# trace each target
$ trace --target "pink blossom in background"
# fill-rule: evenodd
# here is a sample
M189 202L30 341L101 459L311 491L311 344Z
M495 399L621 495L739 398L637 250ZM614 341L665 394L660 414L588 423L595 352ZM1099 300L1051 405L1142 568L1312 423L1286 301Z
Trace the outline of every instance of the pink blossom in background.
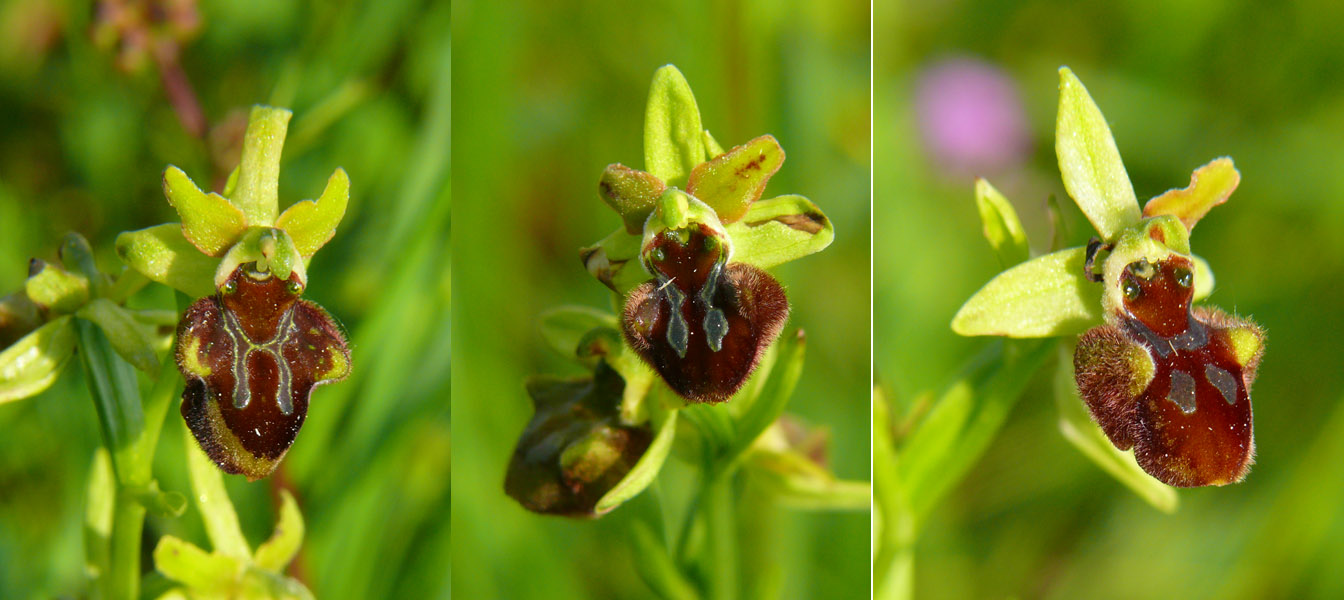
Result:
M983 61L965 58L956 58L933 63L924 70L916 85L916 113L925 149L942 169L954 175L983 176L1014 166L1026 159L1031 150L1031 141L1023 105L1015 83L1000 69Z

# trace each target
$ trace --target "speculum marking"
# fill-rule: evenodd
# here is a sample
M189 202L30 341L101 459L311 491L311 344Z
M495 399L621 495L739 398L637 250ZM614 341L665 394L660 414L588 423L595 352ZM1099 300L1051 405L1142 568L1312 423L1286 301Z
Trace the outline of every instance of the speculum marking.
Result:
M1235 376L1226 370L1212 364L1205 364L1205 371L1206 379L1216 387L1230 405L1235 405L1237 401L1237 382Z
M1171 373L1171 388L1168 394L1167 399L1173 402L1186 414L1192 414L1196 409L1196 399L1195 380L1189 373L1174 369Z

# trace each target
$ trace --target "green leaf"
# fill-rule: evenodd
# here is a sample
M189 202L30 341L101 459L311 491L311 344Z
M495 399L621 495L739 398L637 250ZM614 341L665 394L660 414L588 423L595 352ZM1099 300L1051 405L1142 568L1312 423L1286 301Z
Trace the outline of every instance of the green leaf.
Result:
M1150 200L1144 207L1143 216L1172 215L1178 217L1189 231L1215 206L1224 203L1239 184L1240 176L1231 159L1223 156L1193 171L1189 187L1170 190Z
M607 312L585 306L567 305L544 311L539 319L539 329L542 337L547 346L566 358L576 358L581 340L592 330L600 327L615 328L619 326L615 317Z
M608 205L620 215L625 225L626 232L632 235L641 235L646 221L666 187L664 183L652 174L627 167L620 164L612 164L605 169L599 182L599 195Z
M647 524L636 521L630 527L632 556L636 570L648 586L663 600L696 600L700 597L695 587L678 568L676 563L666 547L657 537Z
M140 230L120 233L116 240L116 251L124 263L152 280L169 286L195 298L213 295L215 291L213 280L219 260L203 254L184 237L180 224L168 223Z
M900 453L902 464L900 472L901 482L909 494L910 509L917 520L922 520L965 474L986 449L1034 375L1054 352L1054 343L1043 341L1023 342L1007 341L994 345L984 356L978 357L966 376L957 381L940 397L920 426L911 433Z
M343 169L337 168L328 181L324 190L318 199L300 201L289 207L276 221L276 227L284 230L288 233L299 253L305 258L309 258L334 236L337 227L345 214L349 197L349 177Z
M48 388L56 379L73 353L76 340L76 335L69 316L63 316L40 327L0 352L0 403L34 396Z
M278 182L282 149L292 113L288 110L260 105L252 107L244 138L236 190L228 199L242 211L249 226L271 227L275 222L278 211Z
M255 554L255 563L258 567L272 572L281 573L297 553L303 541L305 526L298 506L291 493L285 489L280 489L281 503L279 518L272 536L258 547Z
M733 244L732 261L746 263L764 269L818 252L830 245L834 238L833 225L820 209L804 196L786 195L754 203L741 220L726 227Z
M658 412L654 415L653 424L655 436L645 453L622 479L612 488L605 493L595 506L594 512L599 515L604 514L634 497L648 487L657 476L665 462L671 448L676 426L678 410L667 410ZM661 387L659 393L665 393Z
M168 201L176 210L181 218L184 237L203 253L212 256L218 257L234 244L246 229L248 224L243 212L224 197L217 194L202 192L180 168L170 165L164 172L162 186Z
M638 259L642 241L642 237L628 234L622 226L596 245L580 249L580 257L588 272L622 297L638 285L652 278Z
M1165 513L1174 513L1180 501L1176 490L1162 483L1146 473L1136 462L1133 451L1121 451L1116 448L1091 418L1077 390L1073 367L1073 343L1061 344L1058 354L1059 358L1053 383L1057 406L1059 411L1059 427L1064 437L1087 457L1118 481L1126 486L1154 507Z
M735 438L723 458L728 465L735 463L766 429L781 416L794 390L802 370L806 345L804 331L798 330L792 335L782 335L776 343L776 360L758 396L751 401L744 412L737 417L734 428Z
M700 115L694 96L685 78L674 65L665 65L656 71L651 85L646 109L644 145L646 170L668 185L681 185L695 166L705 160L705 147Z
M753 203L760 199L771 177L778 171L785 159L785 153L772 135L763 135L695 166L689 176L686 191L713 208L723 224L732 223L742 218Z
M73 318L81 362L85 375L85 381L97 412L105 444L112 453L114 467L120 484L132 483L129 478L135 468L135 443L144 432L144 418L139 386L134 368L116 353L106 335L93 322L80 318Z
M1035 258L1002 272L978 291L962 306L952 321L952 329L962 336L995 335L1022 338L1057 336L1077 334L1102 321L1101 301L1102 285L1085 280L1083 269L1086 252L1085 248L1071 248Z
M1121 230L1140 220L1140 211L1134 191L1109 128L1102 114L1083 85L1066 66L1059 70L1060 78L1060 97L1056 129L1056 151L1065 188L1105 241L1113 241Z
M166 535L158 541L153 554L156 569L166 577L182 584L193 592L192 596L207 595L226 597L245 570L245 563L240 558L220 553L210 553L190 543L171 535Z
M215 552L242 561L250 561L252 554L241 531L237 515L224 486L222 475L218 468L202 451L189 429L183 427L184 441L187 449L189 474L196 503Z
M72 313L88 301L90 293L88 279L79 274L69 272L57 266L34 259L30 265L30 276L25 282L25 292L35 305L49 315L62 315Z
M1026 235L1015 210L1005 197L987 181L983 179L977 179L975 185L976 203L983 226L983 233L993 248L1002 266L1007 268L1027 260L1030 252Z
M154 334L151 328L139 322L124 308L105 298L96 298L75 312L77 316L93 322L101 328L116 352L129 363L138 369L152 375L157 373L159 361L154 348Z
M87 488L84 530L84 544L86 556L86 569L92 579L100 579L110 575L110 545L113 526L114 509L117 497L116 482L110 455L105 447L99 446L95 451L93 463L90 469Z

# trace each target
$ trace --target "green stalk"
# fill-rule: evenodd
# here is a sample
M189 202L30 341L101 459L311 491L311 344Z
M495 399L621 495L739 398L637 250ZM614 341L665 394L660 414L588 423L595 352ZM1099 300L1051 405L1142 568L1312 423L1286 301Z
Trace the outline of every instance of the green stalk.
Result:
M732 600L736 598L738 589L737 542L735 515L736 506L731 486L732 477L720 476L708 481L705 490L704 512L707 542L703 547L704 564L708 569L708 584L707 597L711 600Z
M140 470L135 459L136 442L145 429L135 369L117 355L101 329L91 322L78 317L74 322L79 340L79 351L86 378L100 422L105 444L110 450L114 472L118 482L118 491L115 503L110 551L110 572L104 582L103 589L105 598L133 600L138 597L140 578L140 543L145 508L128 493L127 476Z

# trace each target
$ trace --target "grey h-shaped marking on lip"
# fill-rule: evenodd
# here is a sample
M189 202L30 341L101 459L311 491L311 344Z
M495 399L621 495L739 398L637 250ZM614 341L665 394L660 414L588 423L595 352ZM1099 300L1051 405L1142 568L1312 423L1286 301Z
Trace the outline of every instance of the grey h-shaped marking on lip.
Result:
M713 297L718 287L723 270L723 262L716 262L710 271L703 286L698 295L698 299L706 308L706 314L703 320L702 326L706 334L706 341L712 351L717 352L722 349L722 342L726 335L729 328L727 320L722 310L713 305Z
M247 362L252 352L259 351L270 355L276 364L278 376L276 395L276 402L282 414L288 415L292 413L292 376L288 363L283 360L282 341L296 330L292 319L296 308L292 305L283 316L272 338L260 344L253 342L242 327L236 316L221 304L220 309L225 319L224 330L232 342L234 358L232 368L235 379L233 404L236 409L245 409L251 401L251 395L247 367Z
M685 357L688 345L689 331L682 310L686 298L679 288L672 284L672 279L666 279L661 273L658 277L661 283L660 291L664 298L670 305L670 319L667 330L666 337L669 343L681 358Z
M1181 333L1169 338L1165 338L1157 334L1141 321L1134 317L1123 319L1124 325L1133 333L1141 337L1147 344L1151 348L1164 358L1168 357L1173 351L1202 349L1208 342L1208 334L1207 327L1202 323L1189 316L1186 330Z

